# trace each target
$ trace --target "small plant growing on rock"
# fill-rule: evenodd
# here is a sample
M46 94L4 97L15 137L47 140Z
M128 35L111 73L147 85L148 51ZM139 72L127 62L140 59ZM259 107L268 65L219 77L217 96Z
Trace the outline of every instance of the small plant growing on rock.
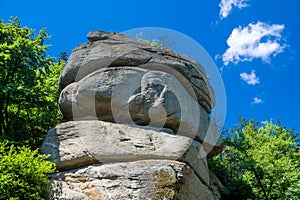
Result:
M163 48L163 45L158 43L160 42L159 41L155 39L154 39L151 41L147 40L142 37L142 33L138 33L140 34L136 34L136 37L137 41L149 46L154 47Z

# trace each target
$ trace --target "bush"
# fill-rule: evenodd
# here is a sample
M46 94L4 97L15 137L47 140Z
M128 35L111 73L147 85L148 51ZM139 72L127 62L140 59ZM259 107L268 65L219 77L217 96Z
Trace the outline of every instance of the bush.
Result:
M24 146L22 147L16 147L13 145L9 145L8 142L0 142L0 199L11 200L28 200L47 199L49 194L50 190L49 180L47 174L55 172L55 164L46 160L49 156L39 154L37 149L33 151L29 148Z

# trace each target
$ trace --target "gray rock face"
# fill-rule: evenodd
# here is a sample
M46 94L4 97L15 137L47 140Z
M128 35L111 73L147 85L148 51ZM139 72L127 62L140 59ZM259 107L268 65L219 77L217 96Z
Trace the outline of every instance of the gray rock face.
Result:
M207 79L205 72L200 64L193 60L183 55L176 54L169 50L155 47L147 46L134 40L123 34L109 33L104 33L101 31L96 31L88 34L88 37L92 43L85 44L81 45L74 49L61 75L59 82L60 89L64 89L67 85L80 80L89 74L102 68L111 67L118 67L129 66L149 69L163 71L167 73L175 75L177 71L178 80L187 79L201 106L205 108L209 114L215 102L214 93Z
M95 31L89 32L87 36L87 37L90 42L94 42L95 41L108 39L109 33L108 33L104 31L97 30Z
M74 49L60 77L59 83L60 91L59 105L65 121L49 131L41 149L44 154L51 154L50 160L56 163L59 173L53 174L51 179L52 189L52 199L185 199L189 200L198 199L220 199L220 189L222 185L210 171L207 164L207 158L219 154L222 150L222 141L215 125L211 122L209 114L215 103L213 91L200 64L188 57L176 54L170 50L159 47L151 47L138 42L123 34L100 31L89 32L87 37L90 42Z
M201 182L198 176L194 173L193 169L186 164L181 162L165 160L144 160L140 161L121 163L94 165L56 174L52 176L54 188L53 193L53 199L61 200L66 199L107 200L118 200L122 199L127 200L162 199L168 200L177 199L183 200L214 199L214 194L209 186Z
M192 141L189 137L174 135L172 131L167 129L158 130L152 127L144 127L112 123L100 121L71 121L59 125L55 128L50 130L44 143L42 149L44 153L51 154L50 160L57 163L57 168L61 170L79 167L92 163L102 163L122 161L132 161L144 159L163 159L176 160L182 157L185 152L190 148Z
M61 110L66 119L98 119L106 121L121 123L133 123L144 125L151 123L152 126L164 126L177 132L180 126L180 132L191 133L196 133L198 130L199 123L194 123L200 120L201 114L203 119L208 116L207 112L200 106L198 105L196 100L187 92L179 81L173 76L164 72L129 67L115 68L104 68L96 71L77 82L68 85L61 93L59 101ZM202 127L203 131L208 127Z

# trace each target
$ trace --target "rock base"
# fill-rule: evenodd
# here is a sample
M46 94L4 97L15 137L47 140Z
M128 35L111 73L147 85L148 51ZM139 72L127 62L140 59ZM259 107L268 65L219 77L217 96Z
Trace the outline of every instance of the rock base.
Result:
M185 163L176 161L164 160L140 160L140 161L117 163L92 165L59 173L52 175L52 184L53 190L51 199L61 200L65 199L82 200L124 200L126 199L131 200L164 199L166 200L171 199L190 200L203 199L207 200L214 199L218 199L219 195L214 193L212 188L200 179L193 169Z

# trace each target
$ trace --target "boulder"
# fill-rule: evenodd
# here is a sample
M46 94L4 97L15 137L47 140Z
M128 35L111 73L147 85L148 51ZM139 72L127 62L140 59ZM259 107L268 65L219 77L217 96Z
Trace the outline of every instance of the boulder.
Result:
M100 121L71 121L69 122L63 123L50 130L40 151L46 154L51 154L50 160L57 164L57 169L61 170L70 169L94 163L102 163L122 161L132 161L146 159L165 159L176 160L184 155L184 154L190 147L193 140L185 136L173 135L173 131L166 129L162 129L162 130L151 127L140 127L132 125L118 124Z
M209 186L201 181L198 176L189 165L178 161L160 160L142 160L133 162L119 163L113 163L93 165L59 173L52 175L52 199L62 200L65 199L74 199L99 200L103 199L115 200L126 199L130 200L135 199L161 199L170 200L174 199L187 200L196 200L201 199L210 200L214 200L214 194Z
M108 33L104 31L96 30L97 31L92 31L87 34L87 37L90 42L94 42L95 41L108 39L109 33Z
M61 90L73 82L77 82L86 76L102 68L130 66L134 67L145 68L162 71L169 73L177 74L177 79L187 79L201 106L205 108L208 113L210 113L212 107L214 106L215 100L213 91L208 81L204 70L201 65L189 57L177 54L168 49L148 46L139 42L138 42L123 34L117 33L106 33L102 31L97 31L88 33L88 38L93 42L85 44L79 46L73 50L68 61L61 74L59 82L59 86Z
M208 114L203 107L199 106L196 100L191 96L180 82L173 76L164 72L129 67L115 68L104 68L96 71L77 82L68 85L61 93L59 100L59 104L64 117L69 120L95 119L119 123L133 123L137 124L171 128L175 132L182 132L193 135L198 131L199 121L202 120L201 125L202 132L205 132L208 118Z
M59 172L51 175L52 195L51 199L89 199L93 200L110 199L181 199L185 200L202 199L220 199L220 190L222 186L218 180L208 168L207 158L219 154L223 147L219 132L210 119L210 113L215 103L214 93L208 81L204 70L201 65L194 60L186 56L177 54L163 47L152 47L136 41L123 34L100 31L91 31L87 36L89 43L81 45L74 49L61 74L59 82L60 93L59 104L64 118L63 122L50 130L41 148L41 153L50 154L49 160L55 162Z

